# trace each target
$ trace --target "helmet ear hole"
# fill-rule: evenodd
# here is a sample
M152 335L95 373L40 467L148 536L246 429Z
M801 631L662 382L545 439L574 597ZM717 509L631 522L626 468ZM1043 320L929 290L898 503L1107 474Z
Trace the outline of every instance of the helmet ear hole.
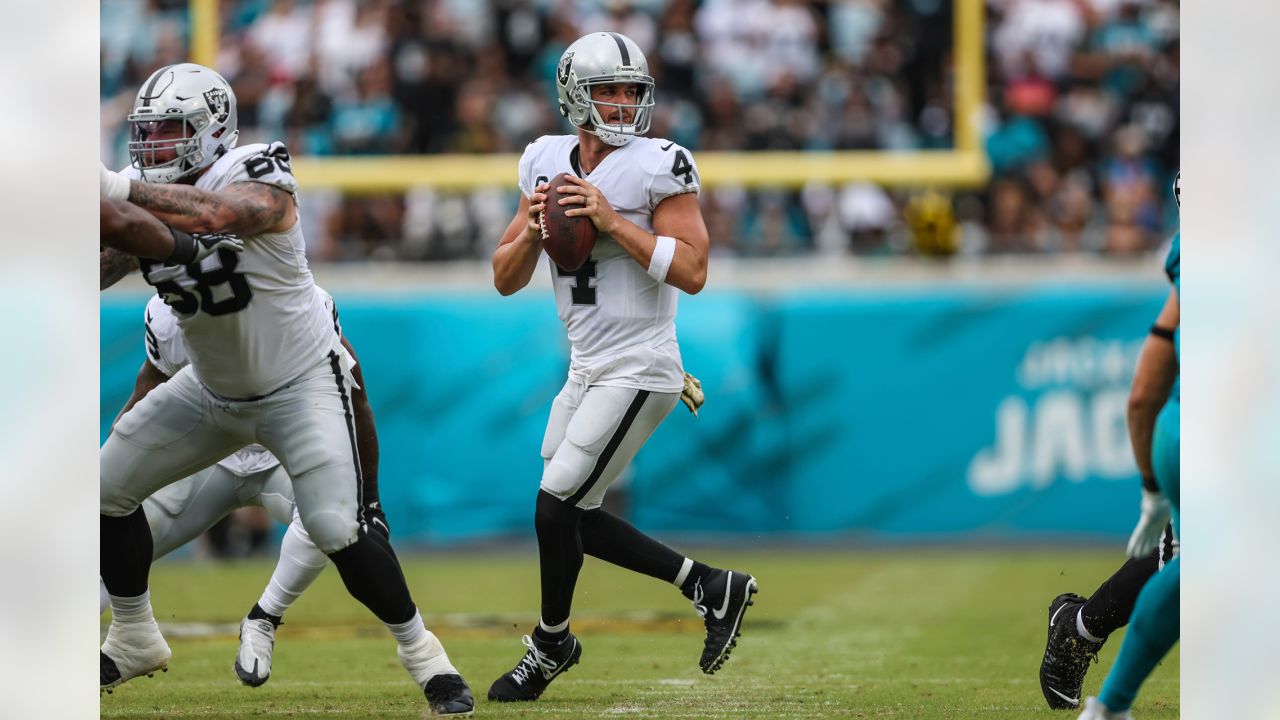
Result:
M562 116L567 118L569 115L569 110L568 106L565 102L561 101L558 103L559 111Z

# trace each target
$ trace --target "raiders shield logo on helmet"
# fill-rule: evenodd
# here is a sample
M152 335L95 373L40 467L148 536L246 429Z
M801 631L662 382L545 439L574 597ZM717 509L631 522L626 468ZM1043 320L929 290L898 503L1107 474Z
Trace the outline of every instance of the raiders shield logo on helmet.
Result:
M567 52L560 60L557 70L557 82L562 86L567 85L572 64L573 52Z
M228 95L225 89L219 88L214 88L205 92L203 95L211 113L217 122L225 122L229 113L229 106Z

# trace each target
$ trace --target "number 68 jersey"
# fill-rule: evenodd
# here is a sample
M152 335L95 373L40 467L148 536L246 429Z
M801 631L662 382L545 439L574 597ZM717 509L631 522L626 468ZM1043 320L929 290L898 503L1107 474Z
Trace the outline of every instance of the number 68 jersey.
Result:
M548 260L560 318L564 322L571 345L569 378L585 385L617 386L661 392L681 392L683 385L683 370L674 324L679 292L672 285L658 282L610 236L601 232L589 259L575 272L567 272ZM519 163L519 187L525 197L532 197L535 187L562 172L575 174L596 186L620 216L651 233L653 209L667 197L700 190L699 177L689 151L667 140L638 137L610 152L588 176L581 172L577 135L543 136L528 145Z
M175 312L195 375L210 391L228 399L247 399L271 394L323 361L340 343L333 316L317 291L306 257L301 221L297 221L288 231L243 237L245 248L239 253L224 249L194 264L179 266L139 259L144 278ZM216 191L238 182L263 182L296 195L297 187L283 143L252 144L232 149L215 162L194 184L197 189ZM141 179L132 166L121 172L132 180Z

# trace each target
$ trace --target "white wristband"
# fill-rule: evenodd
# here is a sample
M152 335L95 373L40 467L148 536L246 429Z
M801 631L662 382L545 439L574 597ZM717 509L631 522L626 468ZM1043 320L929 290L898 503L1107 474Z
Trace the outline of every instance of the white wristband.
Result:
M109 170L100 163L100 192L102 197L112 200L127 200L130 193L130 180L115 172Z
M664 282L675 254L676 242L674 238L666 236L657 236L655 245L647 271L648 275L660 283Z

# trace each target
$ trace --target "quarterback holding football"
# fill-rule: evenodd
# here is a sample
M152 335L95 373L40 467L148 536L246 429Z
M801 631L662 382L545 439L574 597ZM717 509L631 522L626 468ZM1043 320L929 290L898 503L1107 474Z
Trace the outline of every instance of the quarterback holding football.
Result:
M495 287L507 296L527 285L546 250L558 309L572 347L567 381L553 403L541 450L544 466L534 514L541 569L541 617L530 636L522 638L527 651L513 669L494 681L487 696L494 701L535 701L557 676L579 662L584 648L569 627L571 604L584 553L677 586L705 621L706 637L699 664L708 675L718 670L732 651L757 583L750 574L710 567L672 550L601 507L604 495L661 422L681 399L694 411L703 400L699 384L684 372L674 324L679 291L696 295L706 283L709 239L698 202L700 179L691 152L671 141L646 137L654 107L654 85L645 56L634 40L613 32L596 32L578 39L562 54L555 77L561 114L576 128L575 134L542 137L529 144L519 162L520 204L493 257ZM588 218L597 233L564 232L564 226Z

